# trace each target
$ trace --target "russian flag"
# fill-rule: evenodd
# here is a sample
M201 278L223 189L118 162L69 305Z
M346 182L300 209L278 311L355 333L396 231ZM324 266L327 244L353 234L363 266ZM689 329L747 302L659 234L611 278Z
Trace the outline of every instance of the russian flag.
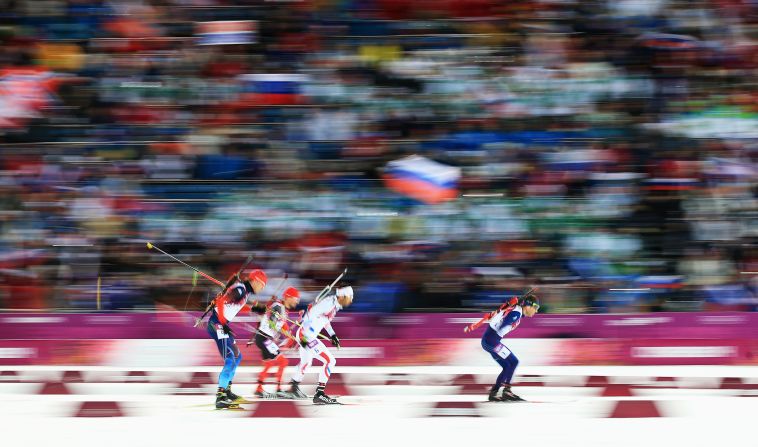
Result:
M0 70L0 128L7 128L23 127L28 119L40 116L46 107L56 101L55 93L60 83L64 82L64 77L43 68L9 68Z
M261 73L257 74L246 74L239 77L242 83L242 99L260 104L271 105L287 105L298 104L302 102L302 87L308 80L308 75L298 74Z
M198 22L196 25L196 34L198 38L198 45L218 45L247 44L256 42L257 22L253 21L213 21L211 22Z
M435 204L457 198L457 184L461 174L461 169L439 163L421 156L414 155L401 159L392 161L388 163L383 174L385 184L388 188L407 196L428 204Z
M700 43L697 39L691 36L685 35L658 33L645 33L637 38L637 40L642 46L658 50L664 50L671 51L695 49L699 47Z
M636 279L636 287L655 289L679 289L683 287L683 277L679 275L647 275L645 276L641 276Z

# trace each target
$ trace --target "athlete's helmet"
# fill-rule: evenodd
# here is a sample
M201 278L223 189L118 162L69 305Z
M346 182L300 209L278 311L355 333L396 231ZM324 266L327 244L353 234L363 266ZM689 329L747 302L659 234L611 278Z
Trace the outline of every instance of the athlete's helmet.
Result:
M249 273L248 277L248 281L252 282L257 281L263 282L264 287L267 282L267 276L262 270L256 269Z
M345 287L337 288L335 292L337 297L343 297L347 298L348 302L348 304L353 302L353 290L351 286L347 286Z
M293 298L300 298L300 294L298 290L294 287L289 287L283 292L282 296L284 299L292 297Z
M337 288L335 293L339 296L344 296L348 297L353 298L353 290L351 286L345 286L347 287Z
M529 297L524 298L521 303L522 308L523 307L527 306L531 306L538 310L540 306L539 301L538 303L537 298L533 296L529 296Z

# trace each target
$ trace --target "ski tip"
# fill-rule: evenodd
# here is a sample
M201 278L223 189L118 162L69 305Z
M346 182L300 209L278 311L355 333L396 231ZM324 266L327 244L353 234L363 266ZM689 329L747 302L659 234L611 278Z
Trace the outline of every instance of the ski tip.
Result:
M151 242L147 242L146 245L148 249L152 249L153 247L153 246Z
M239 405L235 405L237 406L231 406L224 408L214 408L215 411L243 411L246 409Z

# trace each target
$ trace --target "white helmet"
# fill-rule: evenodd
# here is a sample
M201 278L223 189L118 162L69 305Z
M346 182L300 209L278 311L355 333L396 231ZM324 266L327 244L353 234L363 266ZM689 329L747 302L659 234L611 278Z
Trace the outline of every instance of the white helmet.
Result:
M353 290L351 286L345 286L347 287L338 288L336 289L336 293L337 297L345 297L349 298L349 301L352 302L353 298Z

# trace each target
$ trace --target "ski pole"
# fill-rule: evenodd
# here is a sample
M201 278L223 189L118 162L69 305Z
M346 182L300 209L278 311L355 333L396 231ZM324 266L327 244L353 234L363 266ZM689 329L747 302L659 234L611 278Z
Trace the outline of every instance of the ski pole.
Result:
M289 273L285 272L283 277L278 286L273 294L273 296L277 296L286 282L288 278L288 274Z
M243 327L251 331L251 335L250 339L246 342L246 346L249 346L254 343L254 339L256 334L260 334L265 336L269 335L256 328L255 328L248 324L244 324ZM296 341L294 337L291 334L282 332L287 338L291 340Z
M302 324L293 320L289 319L287 316L281 315L282 319L299 327L302 327ZM316 335L324 340L332 341L331 340L331 339L327 337L320 333ZM247 342L247 346L248 345L252 344L252 338ZM275 315L280 315L279 313L275 313ZM296 339L292 338L293 340L297 341Z
M299 327L302 327L302 323L294 321L286 317L283 317L285 320ZM320 333L316 336L325 340L329 340L330 342L330 338L327 337Z
M250 324L246 324L242 326L251 331L251 335L250 339L246 342L246 346L249 346L254 343L254 339L257 333L265 336L270 338L270 335L263 332L257 328L253 328ZM293 341L297 342L294 336L288 331L286 332L282 331L283 334L289 339Z
M185 302L185 305L182 312L186 312L186 309L190 298L197 284L197 274L193 272L192 285L192 287L189 293Z
M341 274L329 285L324 288L317 296L314 300L313 303L315 304L319 302L334 286L347 272L348 268L345 268Z
M150 242L147 242L147 249L154 249L167 256L196 272L205 278L218 285L222 287L224 286L224 283L203 272L196 268L184 262L172 255L168 253L156 246Z

